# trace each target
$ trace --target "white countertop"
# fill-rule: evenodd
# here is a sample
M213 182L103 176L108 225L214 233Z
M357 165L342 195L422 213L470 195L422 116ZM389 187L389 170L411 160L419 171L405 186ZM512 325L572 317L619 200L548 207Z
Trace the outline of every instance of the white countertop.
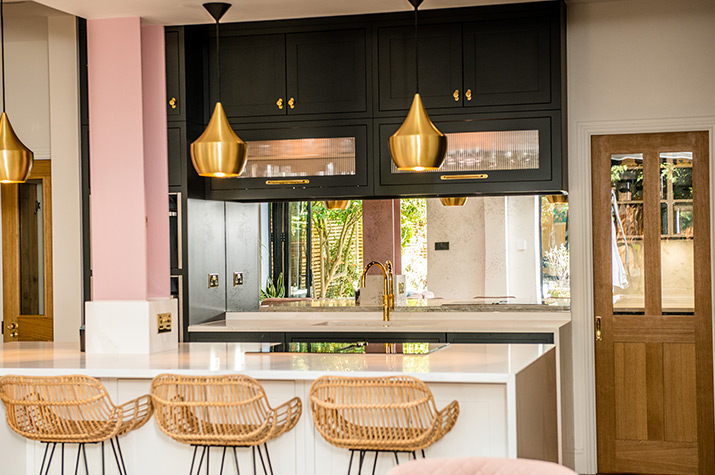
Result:
M354 312L338 312L226 312L226 319L207 323L189 326L189 332L410 332L433 333L471 333L496 332L519 333L523 332L536 333L554 333L562 326L570 322L570 312L557 311L532 313L522 312L470 312L448 313L404 312L392 312L391 322L382 322L382 312L366 312L358 314Z
M408 374L427 382L504 383L547 352L553 349L553 345L533 344L467 344L451 345L427 355L339 354L260 353L268 348L268 344L250 343L182 343L177 350L145 355L98 355L79 353L77 345L64 343L16 342L0 344L0 374L51 375L83 374L99 378L117 378L148 379L165 372L197 375L242 373L261 380L312 380L324 375L381 376L393 374Z

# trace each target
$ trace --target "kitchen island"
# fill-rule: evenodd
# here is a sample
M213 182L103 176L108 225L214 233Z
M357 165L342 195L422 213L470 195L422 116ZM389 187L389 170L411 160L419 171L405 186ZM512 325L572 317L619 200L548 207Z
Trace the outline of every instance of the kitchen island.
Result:
M274 406L294 396L300 397L304 404L303 415L295 428L269 444L275 473L307 475L330 475L346 471L350 452L330 446L322 439L313 426L308 397L311 382L322 375L379 376L407 374L425 381L433 392L439 409L455 398L460 404L461 413L453 430L427 451L427 457L450 456L521 456L556 461L559 457L555 350L553 345L533 344L448 345L432 353L423 355L367 354L309 354L270 352L271 344L189 343L180 345L179 350L147 355L96 355L80 353L75 345L46 343L11 343L0 346L0 374L43 375L84 374L99 378L106 385L114 401L118 403L148 392L151 379L160 373L199 374L243 374L256 378L264 385L269 399ZM137 474L186 473L193 450L162 435L152 420L148 425L122 439L129 472ZM4 461L3 472L21 475L38 473L42 457L42 445L24 440L3 423L0 432L0 449ZM392 456L383 455L378 460L377 473L385 474L394 463ZM242 471L250 472L250 452L241 448L239 455ZM99 447L87 447L91 467L99 467ZM67 458L68 470L75 452L72 447Z

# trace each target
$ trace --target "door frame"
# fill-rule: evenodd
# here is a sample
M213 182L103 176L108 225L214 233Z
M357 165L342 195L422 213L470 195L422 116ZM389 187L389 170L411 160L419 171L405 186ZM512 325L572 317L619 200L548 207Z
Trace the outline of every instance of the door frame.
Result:
M575 468L578 473L593 474L597 473L596 403L594 325L593 258L591 179L591 136L596 135L701 131L707 131L709 136L709 148L711 164L709 180L711 201L715 195L715 116L709 117L577 122L570 127L569 134L572 138L569 148L570 164L569 171L569 215L571 283L572 377L564 377L564 393L572 395L571 414L564 414L564 463ZM715 231L715 207L711 205L710 226L712 236ZM715 239L711 239L711 254L715 255ZM715 278L710 298L715 301ZM715 261L711 272L715 277Z

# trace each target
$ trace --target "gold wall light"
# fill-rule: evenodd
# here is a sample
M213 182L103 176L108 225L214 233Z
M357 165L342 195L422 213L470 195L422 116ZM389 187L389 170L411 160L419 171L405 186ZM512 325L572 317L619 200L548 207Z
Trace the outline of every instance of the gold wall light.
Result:
M216 48L218 99L212 116L206 129L198 139L192 143L190 149L192 162L199 176L220 178L241 176L246 164L247 145L234 132L229 123L221 103L219 31L219 22L221 18L231 6L229 3L214 2L202 4L208 13L213 17L216 23Z
M350 200L334 200L330 201L324 201L325 206L327 209L334 210L342 210L347 209L348 206L350 202Z
M419 91L418 45L417 24L417 11L423 0L409 0L414 8L415 71L416 85L416 92L411 107L405 120L396 133L390 137L389 144L392 158L398 170L421 171L433 171L439 169L445 157L447 149L447 138L431 121L420 98Z
M467 201L467 197L441 197L440 200L443 206L463 206L465 205Z
M19 139L13 129L6 113L5 80L4 28L4 1L0 0L0 42L2 69L2 97L3 109L0 119L0 183L24 183L29 176L32 168L34 155Z
M568 203L568 196L566 195L547 195L547 199L549 203L556 204Z

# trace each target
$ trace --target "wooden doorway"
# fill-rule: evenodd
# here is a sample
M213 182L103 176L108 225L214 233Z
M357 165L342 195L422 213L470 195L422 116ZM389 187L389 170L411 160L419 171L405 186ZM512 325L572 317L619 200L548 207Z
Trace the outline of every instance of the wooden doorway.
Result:
M596 136L592 137L592 196L593 216L596 380L598 473L675 474L715 474L715 439L713 417L713 376L708 132L686 132Z
M3 336L5 342L18 341L53 341L52 220L51 197L51 164L49 160L39 160L34 163L31 175L26 183L18 184L5 184L1 185L2 217L3 286Z

